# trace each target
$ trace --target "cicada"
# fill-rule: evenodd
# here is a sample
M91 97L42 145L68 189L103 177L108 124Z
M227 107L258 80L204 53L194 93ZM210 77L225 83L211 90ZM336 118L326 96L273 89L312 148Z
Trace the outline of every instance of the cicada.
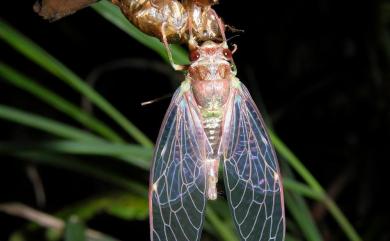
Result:
M215 200L218 196L217 186L219 165L222 164L225 189L235 227L241 240L250 241L283 241L285 234L285 223L282 182L276 156L262 117L247 89L237 78L231 51L226 42L205 41L202 45L191 48L190 57L191 63L188 67L185 79L175 93L165 116L156 145L150 177L149 193L151 241L195 241L200 240L204 219L207 200Z

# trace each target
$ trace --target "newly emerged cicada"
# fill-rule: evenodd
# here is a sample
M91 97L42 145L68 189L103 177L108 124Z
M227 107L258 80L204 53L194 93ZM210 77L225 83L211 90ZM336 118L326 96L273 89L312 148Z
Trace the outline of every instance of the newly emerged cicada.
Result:
M241 241L283 241L285 234L285 221L282 183L276 156L263 120L259 111L246 88L237 78L232 56L226 42L218 43L211 41L206 41L199 46L192 47L190 54L191 63L188 67L185 79L174 95L163 122L158 139L154 155L150 179L149 193L151 241L196 241L200 240L204 219L207 200L215 200L218 196L217 186L219 165L222 164L226 196L228 200L233 220Z

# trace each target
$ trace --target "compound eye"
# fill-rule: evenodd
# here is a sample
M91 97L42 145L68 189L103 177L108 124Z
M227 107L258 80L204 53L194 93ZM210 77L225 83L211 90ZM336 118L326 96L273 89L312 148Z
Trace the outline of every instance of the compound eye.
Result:
M193 52L192 50L190 54L189 58L190 56L190 61L193 62L199 59L200 58L200 54L198 50L193 50Z
M227 60L231 60L232 58L232 52L228 49L224 49L223 52L223 54Z

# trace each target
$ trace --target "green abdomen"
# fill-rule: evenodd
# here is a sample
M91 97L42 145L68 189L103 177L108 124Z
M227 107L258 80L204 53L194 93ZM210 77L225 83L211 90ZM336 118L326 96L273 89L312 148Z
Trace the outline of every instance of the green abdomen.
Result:
M203 119L203 127L209 142L213 150L214 156L215 157L217 157L218 150L221 137L221 135L222 111L218 110L217 111L213 110L214 111L208 110L204 110L202 111Z

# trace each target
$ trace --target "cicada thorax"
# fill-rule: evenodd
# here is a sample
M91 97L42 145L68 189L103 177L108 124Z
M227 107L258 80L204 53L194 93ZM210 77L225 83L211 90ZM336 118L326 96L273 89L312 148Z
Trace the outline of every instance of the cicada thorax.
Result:
M112 0L113 3L119 6L124 15L138 28L145 33L163 40L163 35L165 35L167 42L171 43L180 42L187 42L190 38L190 32L192 32L193 38L197 41L202 42L208 40L221 40L221 32L215 12L211 8L211 4L215 1L211 0L187 1L183 2L176 0Z

